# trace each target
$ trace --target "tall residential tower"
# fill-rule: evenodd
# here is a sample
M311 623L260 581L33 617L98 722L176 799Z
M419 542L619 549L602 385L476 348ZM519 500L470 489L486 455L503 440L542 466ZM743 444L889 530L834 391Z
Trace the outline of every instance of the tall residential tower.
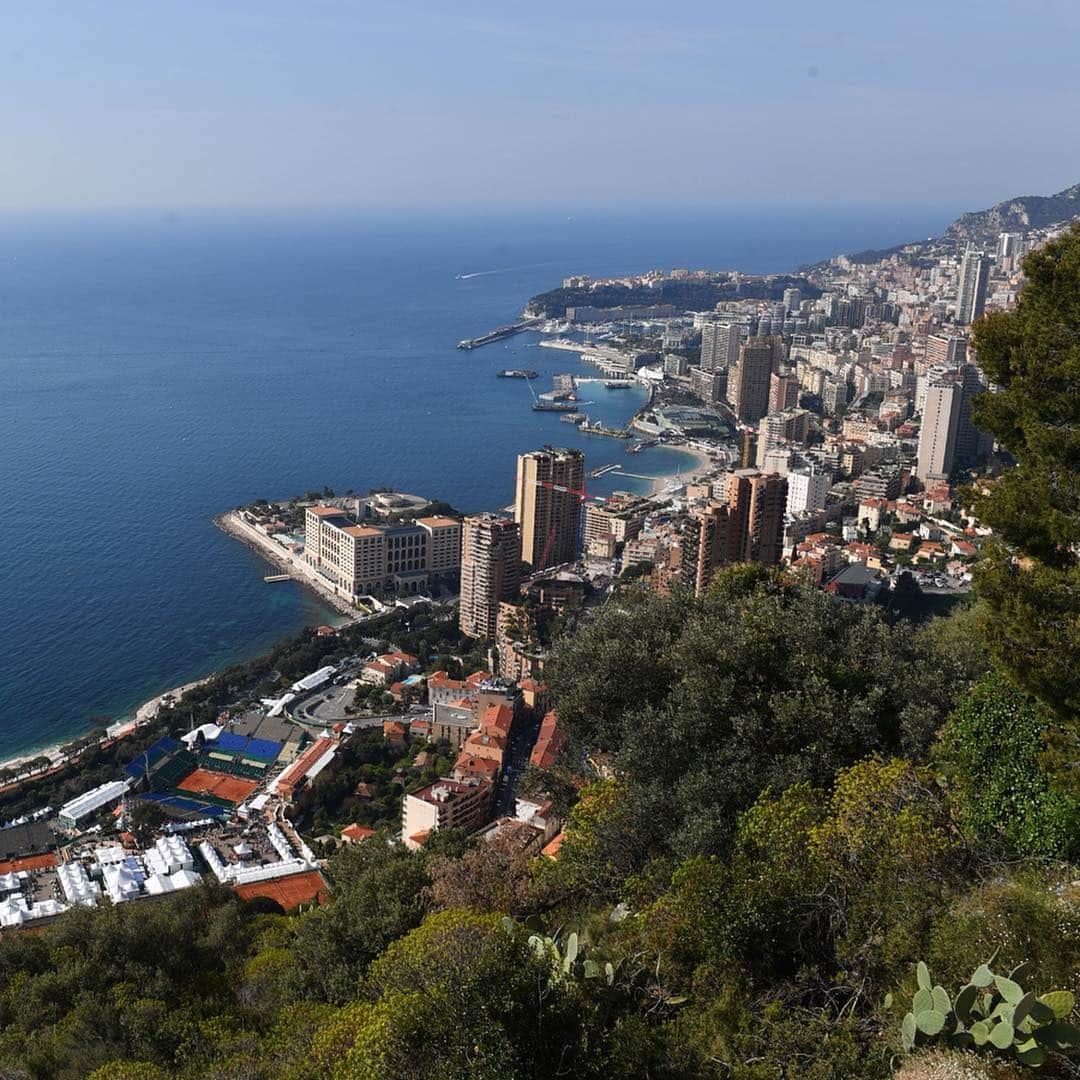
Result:
M579 554L585 472L583 452L574 449L547 447L518 456L514 518L520 527L522 560L532 572L576 560Z
M516 596L521 579L521 559L520 532L517 523L506 517L492 514L478 514L465 517L462 527L462 550L460 604L460 628L467 636L484 639L494 639L500 602Z
M990 267L990 261L982 251L968 250L963 257L958 282L956 318L957 323L968 326L982 316L985 304Z

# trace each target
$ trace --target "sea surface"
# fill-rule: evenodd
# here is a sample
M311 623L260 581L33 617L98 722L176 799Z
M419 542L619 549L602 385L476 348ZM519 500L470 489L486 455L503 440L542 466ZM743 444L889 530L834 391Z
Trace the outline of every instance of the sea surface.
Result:
M844 251L886 246L938 232L954 215L948 210L788 210L781 211L551 215L533 218L447 214L412 217L142 214L0 220L0 759L85 732L94 717L120 718L155 693L262 652L284 635L333 617L326 607L295 583L264 585L265 562L212 525L214 515L257 497L283 497L328 485L340 492L390 485L471 511L504 507L513 497L515 454L548 443L584 448L589 468L617 460L643 476L673 474L688 465L687 454L660 448L627 457L620 441L584 435L552 414L533 413L527 383L494 377L499 367L535 367L538 393L558 370L590 374L573 354L538 348L533 334L465 353L455 344L515 318L528 298L574 272L601 275L680 266L782 271ZM624 423L643 394L587 385L585 411L607 423ZM596 493L648 488L648 481L610 476L589 484Z

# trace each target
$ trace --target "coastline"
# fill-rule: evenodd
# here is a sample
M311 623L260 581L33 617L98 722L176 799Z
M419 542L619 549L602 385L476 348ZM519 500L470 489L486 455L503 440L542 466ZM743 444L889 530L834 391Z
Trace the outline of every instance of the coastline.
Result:
M712 457L703 451L695 448L680 446L679 451L694 457L694 462L690 469L679 473L654 478L649 494L654 500L661 496L672 498L677 491L689 484L694 483L704 476L720 467Z
M271 538L243 520L237 511L230 511L215 518L213 523L225 533L258 553L277 570L287 574L294 581L308 588L343 617L345 621L358 621L365 616L326 584L310 566L288 553Z
M311 568L287 552L271 538L244 521L237 511L229 511L214 518L214 524L225 533L256 552L274 568L308 589L339 614L338 626L365 616L325 584ZM97 744L125 737L154 719L166 701L177 701L189 690L209 681L211 675L178 686L157 694L138 706L130 716L121 717L104 730ZM0 788L1 793L27 780L42 777L79 758L63 754L62 747L81 736L72 736L66 740L21 753L0 761L0 769L16 770L36 759L48 757L49 765L33 772L19 773ZM689 470L652 478L648 495L657 501L670 500L681 489L717 467L712 458L701 450L680 446L680 451L695 459Z
M167 700L177 701L189 690L208 682L214 675L185 683L157 695L142 703L129 718L119 720L105 729L95 745L124 738L153 720ZM16 769L44 756L49 759L49 765L33 772L18 773L15 777L0 788L0 794L28 779L40 778L73 761L78 760L79 754L66 755L62 752L63 746L79 737L71 739L22 753L7 759L0 761L0 769Z

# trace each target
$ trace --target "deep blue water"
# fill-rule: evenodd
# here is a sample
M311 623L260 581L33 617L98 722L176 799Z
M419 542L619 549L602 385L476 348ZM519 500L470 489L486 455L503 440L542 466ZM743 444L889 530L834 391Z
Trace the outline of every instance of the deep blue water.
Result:
M212 515L252 498L285 496L328 484L340 491L390 485L475 510L503 506L512 499L515 454L548 442L582 446L589 467L617 459L649 475L676 471L686 456L659 448L627 459L619 442L582 435L553 415L533 414L525 383L493 377L501 366L540 369L537 390L550 387L550 372L577 368L574 355L536 348L528 335L466 354L454 344L513 318L528 297L576 271L596 275L677 266L735 267L758 272L785 270L841 251L887 245L937 232L952 216L949 211L758 212L736 215L611 217L366 219L349 215L285 218L113 216L0 221L0 716L0 758L82 732L92 714L120 716L155 693L262 651L283 635L328 617L326 609L297 585L264 585L265 563L212 526ZM589 387L590 414L621 423L637 406L641 395ZM600 493L632 483L611 479L591 485Z

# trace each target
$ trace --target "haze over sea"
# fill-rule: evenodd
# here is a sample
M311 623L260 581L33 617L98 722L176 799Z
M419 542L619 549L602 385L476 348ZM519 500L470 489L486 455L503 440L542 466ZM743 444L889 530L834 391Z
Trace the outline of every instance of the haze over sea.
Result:
M533 334L465 353L455 343L513 319L529 296L576 272L598 276L680 266L782 271L844 251L886 246L939 232L953 215L949 210L790 210L604 216L368 218L344 214L304 218L170 215L0 220L0 493L4 546L0 569L0 758L47 745L86 731L92 715L120 717L157 692L257 654L288 633L330 619L331 611L296 584L264 585L265 562L212 526L212 516L256 497L284 497L328 484L340 492L385 486L447 500L464 511L499 508L513 499L514 455L548 442L584 448L588 467L616 460L643 474L675 473L687 455L658 448L627 459L621 442L579 434L555 415L532 413L525 383L494 378L498 368L525 366L541 371L536 389L549 389L552 371L581 370L573 354L536 348ZM585 395L591 415L622 424L642 401L641 392L608 392L594 383ZM589 485L599 494L645 482L606 477Z

